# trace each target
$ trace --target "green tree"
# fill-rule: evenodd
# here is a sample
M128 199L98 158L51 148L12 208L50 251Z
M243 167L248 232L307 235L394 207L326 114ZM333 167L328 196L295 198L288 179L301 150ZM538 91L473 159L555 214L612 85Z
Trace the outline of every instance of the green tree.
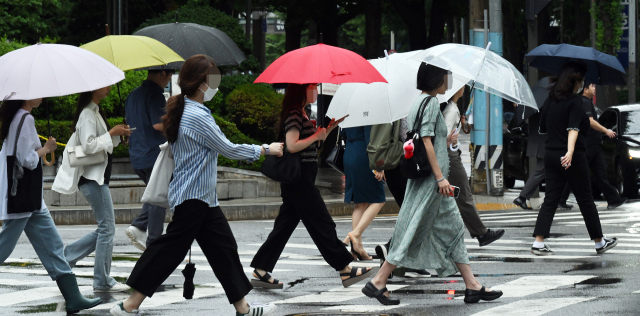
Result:
M19 40L28 43L33 44L37 43L39 39L48 36L53 38L59 36L61 32L65 29L68 22L68 17L71 7L70 1L60 0L0 0L0 36L5 36Z

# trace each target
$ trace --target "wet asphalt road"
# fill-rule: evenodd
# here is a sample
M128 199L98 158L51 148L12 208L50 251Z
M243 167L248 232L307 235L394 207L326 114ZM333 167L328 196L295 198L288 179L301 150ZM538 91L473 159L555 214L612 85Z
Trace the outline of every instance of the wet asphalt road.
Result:
M506 235L496 243L482 248L465 233L465 239L473 271L485 285L502 289L506 295L496 301L476 304L465 304L461 299L465 289L460 276L427 278L393 277L388 285L395 290L392 294L401 300L401 305L387 308L361 294L362 282L343 290L337 273L323 261L301 223L295 231L273 275L285 283L284 290L254 289L247 297L249 301L279 302L275 315L487 315L640 315L640 202L630 203L616 210L607 210L601 201L599 209L605 235L619 237L620 245L604 255L597 255L578 211L558 211L548 244L556 253L554 257L541 258L530 255L531 237L537 211L508 210L480 212L487 227L506 229ZM38 314L43 315L61 315L62 298L51 289L55 284L46 274L24 234L7 263L0 267L0 315ZM165 289L143 304L141 309L144 315L235 315L199 248L194 248L193 259L196 264L196 299L184 301L180 285L184 282L179 267L165 283ZM274 221L231 222L238 245L242 262L249 277L249 264L253 255L270 231ZM124 233L125 225L117 225L112 274L122 281L130 272L140 252L130 244ZM388 241L394 227L395 217L378 217L364 235L365 246L372 254L374 245ZM91 295L93 257L89 257L74 269L86 294ZM95 228L91 226L58 226L65 243L76 240ZM127 294L100 295L106 303L97 310L83 311L82 315L108 315L108 309ZM344 237L351 227L349 218L336 218L339 237ZM378 260L358 262L357 266L378 266Z

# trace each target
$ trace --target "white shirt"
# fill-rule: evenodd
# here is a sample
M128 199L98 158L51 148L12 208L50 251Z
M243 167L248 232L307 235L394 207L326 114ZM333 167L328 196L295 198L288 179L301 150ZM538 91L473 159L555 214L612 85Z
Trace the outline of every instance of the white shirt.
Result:
M28 112L20 108L12 120L7 137L4 141L0 155L0 220L16 219L30 217L32 212L17 213L7 214L8 187L7 168L7 164L6 159L7 155L13 155L15 139L18 125L23 115ZM18 147L16 151L16 159L25 169L34 170L40 162L40 158L36 151L43 147L38 137L33 116L28 115L25 119L18 141ZM43 198L40 212L47 209Z
M449 101L447 105L443 111L443 114L447 128L447 135L449 135L456 127L460 119L460 113L457 104L451 101Z
M102 163L88 166L75 167L71 167L66 150L62 160L62 164L53 183L52 190L64 194L72 194L78 190L78 182L81 176L89 180L94 180L100 185L104 185L104 173L108 163L107 154L113 153L113 148L119 145L120 141L118 136L111 137L107 128L106 124L99 113L99 107L92 101L80 114L76 127L76 131L70 138L67 144L67 149L77 145L77 140L79 140L84 153L89 155L101 152L106 156Z

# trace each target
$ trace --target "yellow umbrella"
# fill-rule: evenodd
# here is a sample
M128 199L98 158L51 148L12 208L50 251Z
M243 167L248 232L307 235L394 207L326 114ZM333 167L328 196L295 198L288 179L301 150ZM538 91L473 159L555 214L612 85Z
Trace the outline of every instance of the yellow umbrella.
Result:
M88 50L104 58L123 71L131 70L153 66L164 65L171 62L175 62L184 61L184 59L164 44L152 38L144 36L126 35L109 35L81 46L80 47Z

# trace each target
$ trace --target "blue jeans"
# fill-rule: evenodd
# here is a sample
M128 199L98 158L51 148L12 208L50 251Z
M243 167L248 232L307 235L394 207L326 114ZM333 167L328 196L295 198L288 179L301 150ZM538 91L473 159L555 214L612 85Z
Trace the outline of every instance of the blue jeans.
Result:
M84 258L95 251L94 278L93 285L94 289L107 289L113 287L117 282L115 279L109 276L111 267L113 246L113 240L115 233L115 219L112 201L108 185L99 185L94 180L79 186L79 189L88 201L93 210L98 227L96 230L86 235L79 240L67 246L64 251L64 256L71 266L75 266L76 262Z
M63 252L64 245L48 210L47 208L42 211L34 212L30 217L8 220L4 220L0 234L0 263L2 263L7 259L14 249L23 231L24 231L30 241L40 260L50 276L53 280L57 280L64 275L72 273L71 267L65 259Z
M162 235L164 228L164 224L166 212L165 208L147 203L144 202L140 215L130 224L144 231L148 231L148 236L146 241L146 245L148 248L151 242L152 242ZM148 185L152 171L152 167L145 169L134 169L135 173Z

